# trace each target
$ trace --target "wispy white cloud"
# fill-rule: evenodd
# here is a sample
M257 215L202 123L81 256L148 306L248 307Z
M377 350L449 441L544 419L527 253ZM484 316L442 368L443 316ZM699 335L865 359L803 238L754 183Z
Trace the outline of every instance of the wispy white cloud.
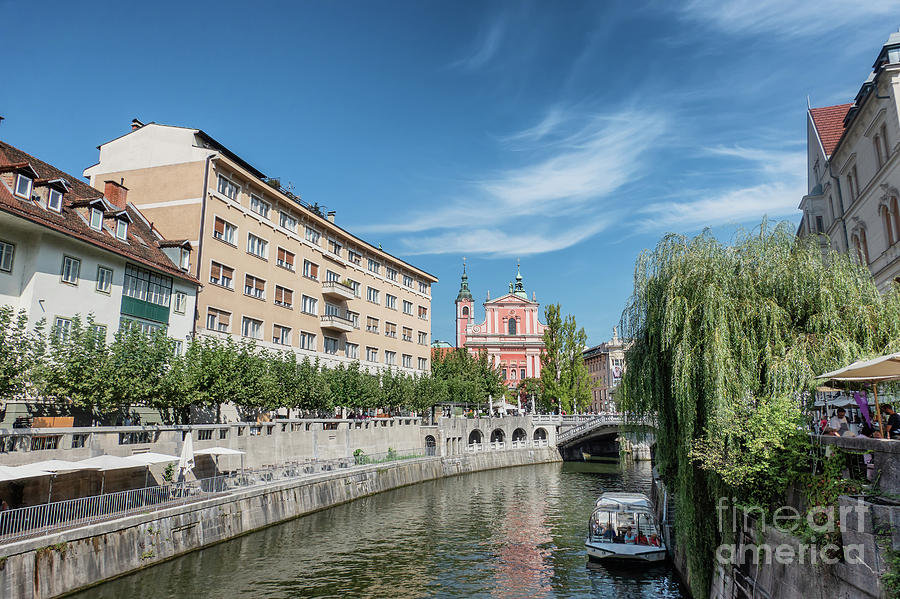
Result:
M451 66L461 68L467 70L474 70L482 67L492 60L500 48L502 44L506 29L505 21L497 20L490 24L479 37L466 55L462 58L452 63Z
M760 220L765 216L776 218L796 215L798 202L806 192L805 176L807 167L805 153L800 151L770 150L755 148L718 146L705 149L705 153L712 156L737 160L746 167L747 177L753 179L753 184L712 190L699 190L682 194L686 199L654 202L638 211L639 228L646 231L665 229L688 231L716 225L745 223Z
M644 157L665 132L666 120L660 113L632 110L611 114L579 113L558 108L551 111L535 125L501 139L507 148L527 157L521 165L488 173L462 183L460 195L410 215L407 219L362 227L367 232L407 234L401 239L408 253L443 253L461 251L491 255L532 254L558 250L579 243L603 230L609 221L610 211L618 205L616 195L626 184L644 176Z
M820 34L882 17L895 17L898 13L897 0L870 0L849 4L844 0L789 1L781 0L692 0L681 7L681 14L690 20L706 23L727 33L736 34L760 34L769 33L783 36Z

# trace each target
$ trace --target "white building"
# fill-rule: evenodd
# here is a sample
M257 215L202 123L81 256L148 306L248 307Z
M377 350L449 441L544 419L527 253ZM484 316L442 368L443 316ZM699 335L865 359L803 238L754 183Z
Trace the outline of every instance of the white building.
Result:
M191 337L199 282L188 273L191 257L190 243L163 239L137 209L126 201L127 189L111 182L104 194L76 178L0 140L0 304L27 311L30 327L43 319L51 327L67 330L76 314L85 319L92 314L96 326L104 329L108 343L122 324L150 330L165 328L169 336L181 344Z
M900 140L900 115L897 98L900 91L900 32L892 34L881 50L869 76L852 103L808 109L808 192L799 205L804 214L797 234L802 237L820 232L828 236L822 240L843 253L848 251L869 268L879 289L883 292L889 290L893 282L900 282L900 190L900 159L897 151Z

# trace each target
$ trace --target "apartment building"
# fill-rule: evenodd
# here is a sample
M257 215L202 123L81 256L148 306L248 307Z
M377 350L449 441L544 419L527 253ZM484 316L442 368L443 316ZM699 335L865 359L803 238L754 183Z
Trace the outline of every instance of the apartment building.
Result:
M27 311L30 327L41 320L65 334L77 314L84 319L92 314L95 327L105 333L107 342L111 342L119 326L135 326L148 331L164 328L181 348L192 333L198 282L188 271L193 247L186 240L166 240L127 199L127 189L111 183L105 195L82 181L0 140L0 304Z
M612 393L619 384L625 369L625 356L626 346L623 340L618 337L617 328L614 328L612 339L599 345L586 349L583 353L584 362L589 372L592 382L592 397L591 410L595 412L612 412L616 410L615 403L612 399Z
M333 211L324 216L317 206L310 206L201 130L134 121L130 132L100 146L99 163L83 171L97 189L109 182L127 187L130 198L156 227L168 236L188 239L197 250L189 269L204 284L198 296L196 329L199 334L226 335L255 340L260 346L282 350L290 348L302 356L317 357L329 365L357 360L368 369L395 368L414 374L430 370L431 287L436 277L358 238L337 225Z
M822 233L823 247L849 253L869 268L880 291L887 292L895 282L900 282L900 173L900 159L897 152L900 139L900 115L897 96L900 91L900 33L893 33L881 49L870 73L852 102L832 106L809 108L807 115L808 142L808 192L799 205L804 214L797 232L800 237Z

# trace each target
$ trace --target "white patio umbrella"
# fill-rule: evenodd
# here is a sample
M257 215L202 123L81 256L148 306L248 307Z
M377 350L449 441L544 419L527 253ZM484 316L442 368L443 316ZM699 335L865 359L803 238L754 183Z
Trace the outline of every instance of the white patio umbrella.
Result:
M102 480L100 493L102 496L105 486L105 472L111 470L116 470L141 467L146 465L129 458L109 455L101 455L91 458L81 460L75 463L90 466L96 466L95 469L102 472Z
M209 455L214 457L216 464L216 470L219 471L218 462L218 456L223 455L241 455L241 471L243 474L244 468L244 458L245 452L229 448L216 446L214 447L198 450L194 452L194 455Z
M86 466L79 462L55 459L53 459L29 464L30 467L46 471L50 473L48 496L48 504L51 500L53 483L56 477L60 473L87 470L97 470L97 467L90 466Z
M31 465L17 466L13 467L0 465L0 482L5 482L45 476L49 476L53 473L35 467Z
M884 436L884 431L877 391L877 382L900 380L900 353L895 353L868 360L857 361L845 367L819 376L818 379L854 382L871 382L873 386L876 414L880 432Z
M148 487L147 486L149 475L149 467L154 464L179 461L179 457L170 455L151 452L143 452L134 454L125 458L144 465L146 467L144 488Z

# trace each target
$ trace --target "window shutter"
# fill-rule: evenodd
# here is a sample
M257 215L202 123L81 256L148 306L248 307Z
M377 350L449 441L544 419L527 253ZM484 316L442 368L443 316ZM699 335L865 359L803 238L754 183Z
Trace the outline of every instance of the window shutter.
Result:
M212 263L210 277L213 279L221 279L222 266L216 263Z
M310 264L310 271L311 277L316 278L318 278L318 265L314 264Z
M225 226L225 222L221 219L217 217L215 220L214 228L215 232L221 235L224 235Z

